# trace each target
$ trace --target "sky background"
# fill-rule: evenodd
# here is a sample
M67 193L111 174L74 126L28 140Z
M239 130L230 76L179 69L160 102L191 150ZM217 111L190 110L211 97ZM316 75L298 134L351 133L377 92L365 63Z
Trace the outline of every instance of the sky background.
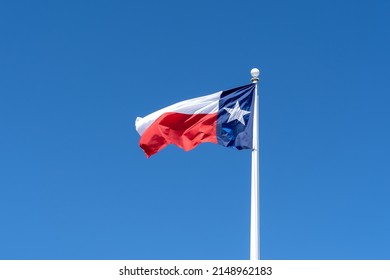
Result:
M148 159L138 145L139 137L134 126L135 119L177 102L250 83L250 70L255 66L261 70L259 86L260 118L261 259L390 259L390 87L389 83L390 47L390 1L261 1L72 1L14 1L2 0L0 8L0 259L249 259L250 169L251 153L206 143L189 152L170 146Z

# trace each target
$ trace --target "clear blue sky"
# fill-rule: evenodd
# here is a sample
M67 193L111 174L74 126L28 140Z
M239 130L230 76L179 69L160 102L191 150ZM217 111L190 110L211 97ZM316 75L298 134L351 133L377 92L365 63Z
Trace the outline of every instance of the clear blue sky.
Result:
M263 259L390 259L390 87L389 83L390 47L390 5L388 1L71 1L0 1L0 259L249 259L250 151L238 151L207 143L188 153L171 145L148 160L138 146L139 137L134 128L134 119L176 102L249 83L251 67L260 68L261 209L261 255Z

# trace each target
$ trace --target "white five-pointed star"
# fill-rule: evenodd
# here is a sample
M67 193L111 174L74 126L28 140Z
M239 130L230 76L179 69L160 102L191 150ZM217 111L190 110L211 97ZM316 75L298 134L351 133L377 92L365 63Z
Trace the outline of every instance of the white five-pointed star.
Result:
M230 115L228 121L228 123L234 120L238 120L240 122L244 125L245 125L245 122L243 116L250 114L250 111L243 110L241 109L238 101L236 101L234 108L228 108L224 107L223 109L225 109Z

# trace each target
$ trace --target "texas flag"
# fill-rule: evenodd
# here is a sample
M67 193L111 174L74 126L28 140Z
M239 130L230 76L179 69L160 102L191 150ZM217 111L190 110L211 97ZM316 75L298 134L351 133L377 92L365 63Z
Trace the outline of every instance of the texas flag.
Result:
M170 144L173 144L187 151L192 149L201 143L205 142L209 142L239 149L252 149L253 114L254 104L255 83L228 90L218 92L208 95L183 101L161 109L142 118L138 116L135 122L136 129L141 137L139 144L148 158Z

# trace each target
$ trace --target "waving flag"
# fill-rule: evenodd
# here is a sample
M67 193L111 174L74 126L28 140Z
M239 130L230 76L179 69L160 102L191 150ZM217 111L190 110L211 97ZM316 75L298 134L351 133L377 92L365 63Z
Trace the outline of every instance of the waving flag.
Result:
M192 149L201 143L208 142L219 144L228 147L233 147L237 149L252 149L253 116L255 83L224 91L204 96L183 101L161 109L142 118L137 117L135 124L137 132L141 135L139 144L148 158L170 144L173 144L187 151Z

